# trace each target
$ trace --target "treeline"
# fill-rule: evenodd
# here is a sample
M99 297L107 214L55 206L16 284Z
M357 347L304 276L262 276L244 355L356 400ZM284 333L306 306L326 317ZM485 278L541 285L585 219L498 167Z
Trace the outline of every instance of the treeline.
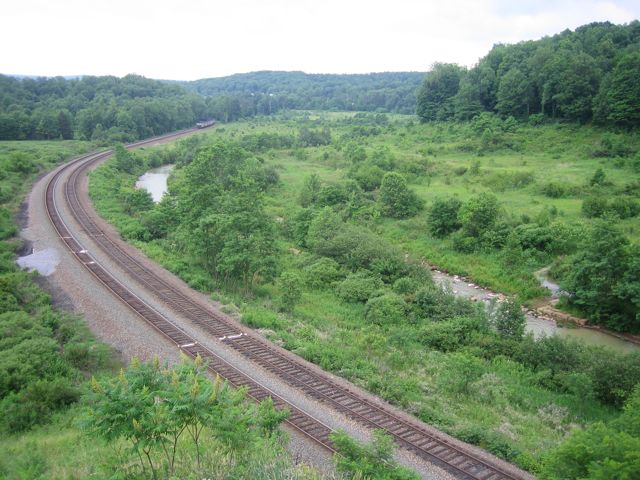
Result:
M228 112L229 120L257 115L269 115L283 109L301 109L347 111L373 111L411 114L415 113L415 92L424 77L423 72L395 72L360 74L309 74L302 72L261 71L180 83L185 87L207 97L215 97L214 107L224 114L215 117L226 120L224 113Z
M640 22L634 21L627 25L615 25L608 22L594 23L535 41L527 41L512 45L497 45L470 70L455 64L436 63L418 91L417 113L422 121L449 120L468 120L483 112L493 112L505 117L541 119L546 118L629 127L640 125L640 85L637 80L640 76Z
M85 77L78 79L51 78L21 79L0 75L0 140L51 139L76 139L126 142L148 137L191 126L198 120L210 116L209 107L201 96L188 92L179 86L134 75L128 75L122 78L112 76L96 77Z

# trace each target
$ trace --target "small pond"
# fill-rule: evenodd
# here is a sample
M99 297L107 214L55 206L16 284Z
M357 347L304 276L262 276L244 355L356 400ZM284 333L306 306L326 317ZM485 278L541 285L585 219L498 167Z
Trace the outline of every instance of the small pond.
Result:
M136 184L136 188L143 188L150 193L155 203L159 202L164 194L167 190L167 180L175 165L165 165L160 167L150 170L138 178Z

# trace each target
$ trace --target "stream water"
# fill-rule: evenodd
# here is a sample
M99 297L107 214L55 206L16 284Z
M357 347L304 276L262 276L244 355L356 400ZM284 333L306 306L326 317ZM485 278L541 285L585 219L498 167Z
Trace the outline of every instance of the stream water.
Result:
M138 178L136 184L136 188L143 188L150 193L155 203L159 202L164 194L167 190L167 180L175 165L165 165L160 167L150 170Z
M597 330L578 327L564 327L551 320L547 320L527 313L526 318L527 322L526 331L531 332L537 337L544 335L556 335L564 337L578 339L588 344L593 345L605 346L621 352L629 352L639 350L640 346ZM499 300L502 296L480 287L456 275L452 276L434 269L432 273L434 280L442 285L449 284L455 294L467 298L477 301L481 301L487 304L494 299ZM557 295L559 287L544 276L544 272L538 272L538 277L542 285L550 289L553 295Z

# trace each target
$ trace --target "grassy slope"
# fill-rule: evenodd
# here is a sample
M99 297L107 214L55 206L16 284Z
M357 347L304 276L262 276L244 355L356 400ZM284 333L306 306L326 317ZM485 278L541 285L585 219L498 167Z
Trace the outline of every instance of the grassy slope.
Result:
M597 402L577 395L555 393L537 385L535 374L508 360L485 361L477 357L472 361L457 354L426 350L417 338L419 332L411 326L383 327L363 323L363 305L344 303L330 291L306 290L293 315L278 313L273 301L281 295L276 286L267 285L260 288L253 299L217 293L216 298L239 305L244 321L296 353L378 394L423 419L461 438L478 443L505 457L534 470L545 454L560 443L568 431L579 425L612 418L616 413ZM396 131L365 139L368 150L380 145L389 145L398 161L425 155L436 172L429 184L424 177L415 179L413 186L428 203L438 195L456 194L463 200L478 192L488 190L482 180L501 170L531 170L538 182L555 177L555 165L571 183L584 184L602 162L588 156L591 147L599 144L602 132L588 127L558 126L524 127L518 136L523 152L503 151L481 157L459 149L467 140L457 126L439 125L400 125ZM492 255L475 256L455 254L445 242L432 241L426 233L424 213L414 219L401 221L384 220L378 226L378 231L416 256L425 256L433 263L458 273L468 274L489 286L509 292L517 292L531 287L533 279L511 278L495 266ZM343 179L347 166L339 152L329 146L308 149L308 160L297 160L291 151L274 151L261 155L270 164L278 166L283 185L267 200L269 214L288 218L306 175L315 172L326 182ZM515 215L526 214L534 216L545 206L555 205L567 221L580 220L580 199L551 200L537 193L534 185L499 194L505 209ZM207 285L207 274L185 258L177 257L164 242L137 243L149 254L195 286ZM211 135L236 140L244 134L265 131L296 134L297 124L265 121L262 125L242 123L228 125ZM99 210L108 213L109 220L120 225L129 222L112 199L98 191L108 192L108 178L96 174L91 187ZM296 254L293 245L282 239L282 269L298 269L303 255ZM455 166L467 166L479 159L482 173L476 178L447 174ZM605 167L606 175L618 185L628 180L629 170ZM632 236L638 235L637 225L631 220L624 225ZM342 128L331 128L335 139ZM341 114L328 114L332 118L340 118Z

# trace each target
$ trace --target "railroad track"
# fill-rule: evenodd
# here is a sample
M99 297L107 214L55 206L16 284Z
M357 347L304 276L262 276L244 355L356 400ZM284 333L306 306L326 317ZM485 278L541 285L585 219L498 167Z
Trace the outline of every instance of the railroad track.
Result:
M136 260L100 229L84 207L78 193L83 174L93 165L111 155L111 150L80 157L59 170L47 184L45 203L51 221L62 239L78 260L129 307L191 357L200 356L208 362L209 368L235 386L247 388L248 394L258 401L270 396L277 408L288 408L291 412L287 423L330 451L335 451L329 439L331 429L316 419L292 405L256 380L244 374L201 344L178 325L147 304L103 268L72 234L59 214L55 193L58 183L68 168L72 171L63 186L65 200L72 215L80 226L112 260L129 274L131 278L171 309L177 312L245 357L278 377L283 381L364 426L383 430L393 438L399 446L448 471L457 478L475 480L519 480L533 477L497 460L493 461L427 429L417 421L413 421L397 414L390 408L372 401L354 389L347 387L274 346L261 338L239 330L237 324L224 316L204 307L175 289L160 276ZM178 133L129 145L134 148L184 135L190 131Z

